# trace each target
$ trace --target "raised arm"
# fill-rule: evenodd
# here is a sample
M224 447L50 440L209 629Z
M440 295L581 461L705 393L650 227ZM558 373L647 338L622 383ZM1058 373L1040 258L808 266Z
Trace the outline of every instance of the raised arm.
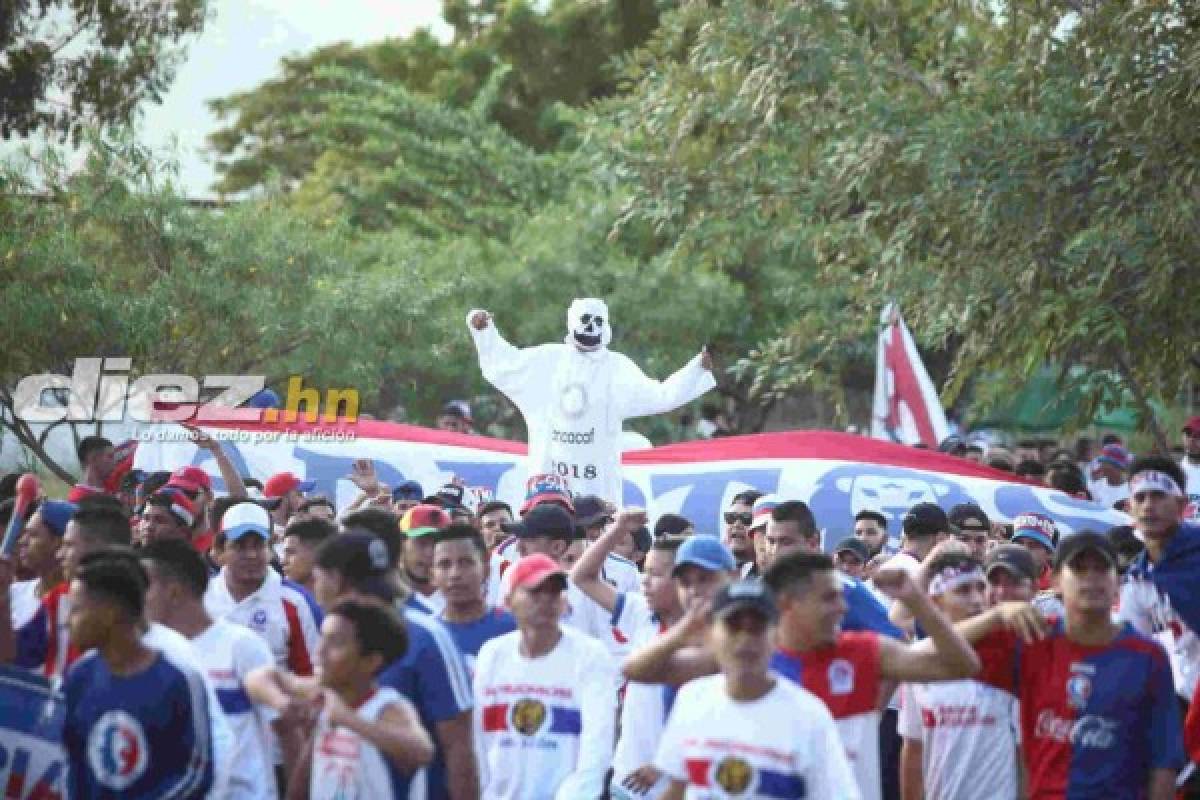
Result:
M555 346L549 345L527 348L517 348L504 339L496 328L492 316L486 310L474 309L467 315L467 325L476 347L481 371L485 379L511 399L524 411L527 404L539 408L550 399L546 390Z
M704 632L707 627L707 606L690 608L682 619L661 636L629 655L621 668L626 679L643 683L655 683L679 686L698 677L715 673L718 669L715 660L704 643Z
M647 377L633 361L624 355L616 354L618 371L613 383L614 391L613 395L622 418L628 418L666 413L697 398L716 386L716 382L711 370L711 359L706 350L694 357L684 366L665 380L660 382Z
M626 534L634 532L647 521L645 510L631 508L620 512L613 523L597 540L587 547L570 572L570 579L582 592L611 614L615 610L618 600L618 592L601 578L601 571L607 557Z
M915 682L966 678L978 673L981 667L980 659L970 644L954 627L948 618L937 609L926 594L902 568L887 567L877 572L874 580L877 587L907 607L916 621L928 635L928 639L908 646L884 637L880 641L880 662L881 676L888 679Z

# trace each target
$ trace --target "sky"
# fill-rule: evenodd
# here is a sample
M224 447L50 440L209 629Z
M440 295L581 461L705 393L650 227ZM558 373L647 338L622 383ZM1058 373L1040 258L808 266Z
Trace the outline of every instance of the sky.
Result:
M213 14L203 32L187 41L186 60L180 65L175 78L161 105L145 105L138 128L141 141L160 152L171 154L180 162L180 176L189 197L209 197L215 177L212 155L205 150L205 137L219 126L205 101L254 87L278 74L281 57L306 53L321 46L345 40L360 44L395 36L403 36L425 26L447 39L450 31L440 18L441 0L209 0Z

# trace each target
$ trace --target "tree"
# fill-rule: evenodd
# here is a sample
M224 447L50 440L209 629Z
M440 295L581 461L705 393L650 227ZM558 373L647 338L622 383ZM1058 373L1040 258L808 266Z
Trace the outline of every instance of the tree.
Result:
M41 131L60 134L78 142L86 126L130 123L138 106L147 101L158 102L171 80L181 55L178 45L185 36L200 32L206 20L206 0L175 0L169 3L147 3L123 0L96 3L85 0L0 0L0 118L0 134L5 138Z
M217 191L232 194L276 184L288 191L300 183L322 154L311 138L313 127L325 113L323 99L312 92L323 69L337 66L466 112L473 107L519 142L542 153L554 149L572 132L557 110L560 105L579 109L616 91L615 58L644 42L656 26L662 4L649 0L557 0L541 11L531 2L452 2L445 3L444 15L455 29L454 41L442 45L427 30L359 47L343 44L323 48L305 56L284 60L282 75L252 90L210 102L213 111L228 125L210 136L209 144L219 157Z
M1151 421L1150 398L1175 396L1193 354L1185 297L1200 279L1187 265L1195 250L1194 85L1198 75L1196 11L1183 3L1088 4L1083 15L1067 15L1076 4L1035 2L948 4L931 2L766 3L729 0L718 11L695 3L665 17L655 42L630 68L631 93L617 102L613 167L631 176L635 194L625 218L653 224L683 257L702 255L706 264L753 288L751 312L795 315L742 365L758 393L787 393L803 387L837 391L841 373L871 347L870 333L884 298L896 297L927 344L953 347L953 372L943 398L951 401L977 375L1028 375L1047 361L1083 366L1081 417L1113 398L1119 388L1102 376L1117 373ZM787 303L764 289L790 286Z

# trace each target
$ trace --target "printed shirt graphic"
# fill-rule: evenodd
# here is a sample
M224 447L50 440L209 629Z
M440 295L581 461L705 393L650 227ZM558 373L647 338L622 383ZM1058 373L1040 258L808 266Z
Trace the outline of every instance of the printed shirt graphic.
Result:
M869 800L878 800L881 796L879 743L878 734L881 715L877 707L880 692L879 649L879 634L867 632L841 633L833 646L805 653L780 648L772 657L771 667L782 676L801 686L823 702L834 718L846 755L863 797Z
M1196 690L1200 673L1200 640L1196 633L1200 620L1200 586L1194 577L1200 569L1200 528L1193 524L1182 525L1166 546L1158 563L1152 563L1144 552L1136 558L1123 578L1118 613L1120 619L1131 624L1141 634L1153 637L1165 648L1170 658L1176 690L1181 697L1189 700Z
M652 380L628 357L605 348L592 352L581 352L568 344L552 343L518 350L500 335L493 319L482 332L470 327L484 377L513 401L522 412L529 435L528 466L531 473L550 473L565 477L576 494L595 494L614 502L621 502L620 436L624 419L668 412L702 395L715 386L714 376L700 365L700 355L662 382Z
M210 582L204 598L205 608L214 619L224 619L249 629L266 640L278 666L301 676L311 676L313 672L313 659L319 639L319 631L322 615L315 601L307 591L293 582L283 579L272 569L268 569L262 587L239 602L232 597L226 583L226 571L224 567Z
M724 800L730 798L761 800L842 800L861 797L830 714L820 701L807 691L779 677L775 686L758 700L737 703L727 695L724 675L714 675L690 682L680 689L655 758L655 766L672 779L685 782L687 800Z
M68 795L74 799L140 797L161 800L204 798L214 781L213 748L207 696L201 675L160 654L148 668L133 676L113 675L101 657L93 651L84 656L69 672L63 685L67 705L63 739L69 762Z
M975 800L979 798L1012 798L1017 796L1018 767L1016 751L1019 741L1018 705L1012 694L974 680L905 685L897 729L902 737L919 741L923 747L923 771L926 796L940 800Z
M1032 800L1068 797L1081 800L1142 797L1152 768L1179 769L1185 763L1180 732L1182 724L1166 655L1158 643L1141 635L1126 625L1110 645L1089 648L1067 640L1061 620L1052 620L1049 636L1032 644L1021 643L1010 631L994 631L976 646L984 666L978 680L1013 693L1019 699L1022 747L1029 773L1029 789Z
M612 758L616 706L617 668L599 643L566 627L559 642L550 653L532 660L519 654L520 632L510 633L485 643L476 662L474 735L481 769L482 796L494 800L567 800L599 796Z
M348 728L329 725L326 713L322 713L318 720L314 735L309 797L313 800L426 800L424 770L408 775L396 768L376 747ZM375 722L389 706L408 705L408 701L391 689L381 688L375 690L356 710L356 714L369 721Z

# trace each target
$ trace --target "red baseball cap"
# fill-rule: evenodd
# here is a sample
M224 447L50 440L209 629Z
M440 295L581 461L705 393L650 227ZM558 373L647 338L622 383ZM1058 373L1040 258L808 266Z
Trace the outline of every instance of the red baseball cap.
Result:
M517 588L537 588L549 579L556 578L561 580L561 588L565 589L567 585L567 574L558 563L545 554L538 553L523 557L510 567L505 573L504 597L509 597Z
M267 498L281 498L295 489L303 494L314 490L316 485L316 481L301 481L293 472L282 472L271 476L264 484L263 495Z
M1185 425L1183 426L1182 431L1186 433L1200 433L1200 416L1194 416L1189 418Z
M179 488L191 493L195 493L201 490L212 492L212 485L211 478L206 471L197 466L186 466L177 469L172 473L166 485L170 487Z

